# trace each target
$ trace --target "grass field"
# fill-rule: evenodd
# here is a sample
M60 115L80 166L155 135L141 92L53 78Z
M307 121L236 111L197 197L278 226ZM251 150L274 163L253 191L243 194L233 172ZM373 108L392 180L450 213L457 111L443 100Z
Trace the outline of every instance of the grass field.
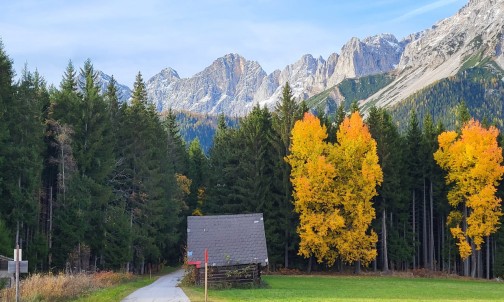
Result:
M263 280L268 284L265 288L251 289L209 290L209 301L219 302L230 301L291 301L295 302L306 301L350 301L354 302L361 301L504 301L504 283L488 281L449 279L381 277L327 276L263 276ZM193 302L204 301L203 288L183 288Z
M98 290L91 293L85 296L74 299L69 301L76 302L116 302L120 301L127 296L136 290L151 284L159 277L174 271L178 268L170 267L165 267L161 272L156 274L151 277L147 276L136 277L134 280L130 281L117 285L111 287Z

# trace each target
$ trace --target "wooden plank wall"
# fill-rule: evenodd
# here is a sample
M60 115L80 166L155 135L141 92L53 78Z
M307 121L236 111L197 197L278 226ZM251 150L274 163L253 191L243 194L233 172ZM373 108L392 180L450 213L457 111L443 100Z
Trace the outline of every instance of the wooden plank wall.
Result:
M254 285L259 285L261 280L261 268L260 264L248 264L246 265L223 266L217 267L208 267L208 282L210 286L216 287L226 285L243 285L247 284ZM205 270L203 266L202 268L196 270L198 270L196 278L196 283L201 285L204 284L204 272Z

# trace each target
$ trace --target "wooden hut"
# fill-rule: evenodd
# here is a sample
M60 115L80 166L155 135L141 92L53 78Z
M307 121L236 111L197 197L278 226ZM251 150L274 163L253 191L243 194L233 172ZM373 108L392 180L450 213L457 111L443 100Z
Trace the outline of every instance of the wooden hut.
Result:
M5 286L10 287L13 282L14 276L14 274L8 272L8 263L9 261L13 261L14 259L0 255L0 284L7 285Z
M254 214L199 216L189 216L187 232L187 254L188 264L194 265L195 280L199 285L204 279L204 251L208 248L208 265L209 269L208 280L209 284L217 286L221 285L250 284L260 284L261 268L268 265L268 259L263 217L262 213Z

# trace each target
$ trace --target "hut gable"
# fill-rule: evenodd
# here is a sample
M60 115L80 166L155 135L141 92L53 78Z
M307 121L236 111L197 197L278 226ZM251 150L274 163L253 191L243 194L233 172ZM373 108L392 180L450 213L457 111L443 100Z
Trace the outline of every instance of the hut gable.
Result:
M268 260L263 218L262 212L257 214L224 215L206 216L189 216L187 233L188 239L187 254L189 263L204 263L204 249L208 248L208 266L223 266L253 264L259 264L266 267Z
M14 274L8 272L8 263L9 261L13 261L14 259L0 255L0 285L4 282L4 278L7 282L6 286L10 287L10 286L13 282Z

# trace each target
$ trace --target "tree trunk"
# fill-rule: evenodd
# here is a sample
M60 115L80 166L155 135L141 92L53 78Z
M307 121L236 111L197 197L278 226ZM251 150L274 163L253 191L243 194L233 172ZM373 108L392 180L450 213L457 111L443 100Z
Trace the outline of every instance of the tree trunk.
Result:
M416 237L415 228L416 220L415 215L416 217L415 210L415 192L413 189L412 200L412 205L413 203L412 211L412 229L413 243L412 241L413 247L413 269L416 269Z
M457 266L457 256L456 254L453 258L453 272L458 275ZM450 249L450 254L451 252L451 247Z
M289 237L290 233L289 230L291 221L290 220L291 210L290 212L289 205L290 196L289 187L290 177L288 169L284 167L284 173L283 177L285 194L285 199L284 204L286 213L285 220L286 218L285 225L285 239L284 262L284 266L286 269L289 268ZM289 151L288 152L288 147L286 146L285 154L287 155Z
M309 258L308 262L308 266L307 270L308 274L310 274L312 270L312 264L313 256L312 254Z
M423 186L423 193L422 222L422 254L423 264L424 268L430 268L430 264L428 261L428 252L427 231L427 219L426 214L427 216L426 207L426 182L424 177Z
M49 188L49 220L48 249L49 250L48 257L48 267L49 271L51 271L52 259L52 237L53 217L53 188L51 185Z
M406 243L406 222L403 222L403 239ZM404 261L404 265L403 270L405 270L409 269L409 262Z
M433 184L431 179L430 184L430 213L430 222L429 233L430 237L429 244L429 257L430 269L433 270L435 269L434 264L435 261L434 256L435 247L434 240L434 231L433 206Z
M477 252L477 277L479 278L483 278L483 265L482 252L483 251L479 250Z
M355 274L360 274L361 272L361 264L360 260L359 260L355 262Z
M64 147L63 142L61 146L60 145L61 151L61 155L62 175L61 182L62 180L63 197L63 201L67 200L66 199L66 193L65 176L65 160L64 151Z
M77 268L79 273L83 272L82 271L82 263L81 248L81 244L79 240L78 247L78 268Z
M440 226L441 232L441 236L440 253L439 253L441 261L442 271L445 271L446 267L445 266L445 260L446 260L443 255L445 248L445 230L444 219L442 216L441 220L441 224ZM449 269L450 263L450 256L448 253L448 272L450 273Z
M491 267L493 275L494 278L495 276L495 264L496 248L497 250L496 244L496 240L492 240L491 261Z
M284 226L286 227L285 232L285 237L284 254L284 266L287 270L288 268L289 259L288 250L288 241L289 235L288 226Z
M131 209L130 218L130 234L132 234L133 216L133 212ZM130 259L126 264L126 271L127 273L130 272L130 264L132 259ZM132 242L130 238L130 242L129 249L131 252L133 248L132 246ZM133 253L132 254L133 256Z
M465 276L469 276L470 272L470 261L469 257L464 260L463 261L463 275ZM463 222L462 229L465 234L467 230L467 208L464 202L463 207ZM465 239L469 241L469 239L467 238ZM472 247L472 242L471 245Z
M382 241L383 261L383 265L382 270L387 273L389 269L388 264L388 259L387 240L387 236L386 217L386 211L387 210L383 209L382 214Z
M486 279L490 279L490 249L491 247L490 236L487 236L486 249Z
M472 278L476 278L477 276L477 263L478 265L477 256L477 252L474 247L474 243L471 242L471 248L472 252L470 257L471 261L471 265L470 267L471 269L470 274Z

